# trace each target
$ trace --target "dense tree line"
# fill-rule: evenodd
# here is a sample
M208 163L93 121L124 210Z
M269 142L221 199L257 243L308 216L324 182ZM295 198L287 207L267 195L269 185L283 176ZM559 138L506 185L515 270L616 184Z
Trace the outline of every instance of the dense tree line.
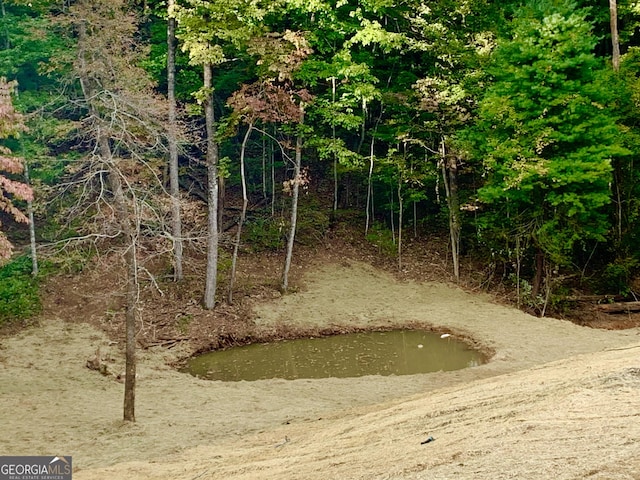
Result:
M163 222L145 222L144 233L170 237L176 279L181 279L183 240L179 199L197 187L209 205L210 277L205 302L210 309L214 305L218 233L223 226L225 190L241 188L246 205L268 204L274 217L277 205L308 182L325 196L321 207L335 211L352 208L362 210L365 232L378 225L394 230L400 256L402 229L408 226L425 235L431 225L448 228L456 278L461 248L485 256L494 265L532 285L534 298L559 269L584 268L595 248L608 275L631 276L637 260L633 248L637 225L635 152L636 41L637 12L634 2L553 1L503 2L499 5L481 0L420 2L360 1L203 2L192 0L161 2L36 1L2 0L0 73L20 88L13 102L26 117L30 129L18 141L9 138L4 149L18 146L36 181L47 185L39 195L55 195L75 224L62 234L88 233L105 232L104 222L86 203L112 200L86 184L103 180L104 171L91 158L118 158L120 175L127 185L145 185L147 208L157 207ZM169 229L163 195L173 199ZM92 220L79 221L78 212L91 213ZM80 195L69 185L83 185ZM285 236L293 241L295 228ZM286 223L295 226L295 214Z
M33 207L43 226L35 231L41 244L79 239L120 244L128 269L128 337L133 342L141 244L149 244L171 264L174 280L181 281L187 245L201 245L208 259L202 304L213 309L219 300L219 248L229 227L235 227L224 253L232 258L226 301L232 302L238 246L260 244L286 250L280 285L286 292L295 238L305 225L322 229L330 219L355 211L364 236L390 234L401 265L403 236L447 231L453 278L459 279L461 251L483 260L494 275L518 288L518 298L543 315L552 296L571 278L603 292L628 294L640 257L636 245L640 233L638 191L640 57L636 32L640 13L634 1L543 0L493 2L486 0L276 0L180 0L135 2L124 0L0 0L0 120L0 209L26 219L14 206L31 199L31 190L24 185L21 165L26 163L36 195ZM184 218L186 206L200 204L207 215ZM241 206L227 204L230 198L242 198ZM0 255L9 250L0 236ZM127 417L134 417L131 397ZM126 374L134 382L135 369Z

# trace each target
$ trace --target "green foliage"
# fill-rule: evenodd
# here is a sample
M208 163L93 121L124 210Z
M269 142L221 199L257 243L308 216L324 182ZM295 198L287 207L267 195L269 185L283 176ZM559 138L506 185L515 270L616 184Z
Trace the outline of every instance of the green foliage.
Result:
M542 295L534 296L532 294L532 285L528 280L521 278L519 280L519 284L516 274L510 274L508 279L516 288L518 297L518 303L528 309L534 310L540 309L544 304L544 299Z
M612 189L617 207L612 216L617 227L611 236L616 246L616 255L622 257L633 256L640 259L637 247L640 236L640 172L637 167L637 155L631 155L614 160L614 185ZM640 120L640 67L640 48L632 46L622 58L619 74L612 78L609 84L610 89L616 93L615 107L624 126L622 138L626 148L635 153L640 151L640 131L638 127Z
M179 29L176 36L182 41L182 50L188 53L191 65L218 65L225 61L227 57L225 50L226 45L237 46L248 40L260 26L259 19L265 14L256 2L241 0L232 5L225 1L219 1L203 2L199 0L187 0L176 7L174 14L178 22Z
M243 245L255 252L268 251L275 251L285 246L285 235L289 228L288 221L280 217L265 216L249 218L242 229ZM324 238L330 226L330 214L309 198L300 199L295 241L302 245L311 245L316 244Z
M605 267L599 280L599 288L606 293L615 293L625 296L631 294L631 281L634 275L638 270L640 262L637 258L629 257L627 258L620 258L609 264Z
M346 147L343 139L339 138L335 139L327 138L312 138L307 144L308 147L314 147L317 151L319 158L323 160L330 160L335 158L340 164L349 167L363 166L364 162L364 158Z
M313 201L310 197L306 197L300 200L297 223L296 242L302 245L313 245L322 241L325 237L330 225L330 218L328 212L320 206L319 202Z
M0 268L0 325L13 320L25 319L33 316L40 312L41 308L41 303L39 295L39 278L34 278L31 274L32 263L30 256L23 256L17 258Z
M409 220L409 205L419 202L417 223L428 222L431 228L446 228L448 219L439 153L440 141L457 160L460 204L475 214L460 214L460 219L477 219L475 235L496 261L512 262L517 238L521 258L531 260L532 252L541 248L552 261L568 264L583 243L609 239L611 258L640 259L640 176L637 159L626 151L640 152L640 56L636 31L640 12L636 2L618 2L624 55L619 76L606 75L604 58L610 45L606 5L590 0L489 1L485 0L406 2L387 0L288 0L269 2L183 0L172 13L178 18L177 89L179 112L194 136L180 140L181 180L200 182L203 169L195 168L202 155L202 109L193 99L213 94L217 121L225 120L228 96L262 75L275 78L278 86L305 87L315 99L305 107L304 159L325 196L336 173L338 191L350 197L344 204L357 205L358 223L362 221L371 158L372 198L369 214L397 218L399 196L404 202L405 220ZM103 174L86 168L72 158L83 157L95 147L86 131L87 106L75 101L82 87L69 76L79 32L68 23L52 27L51 22L66 16L81 3L46 0L5 0L0 18L0 74L20 81L16 109L24 114L30 130L5 145L28 160L36 194L38 237L51 240L83 233L83 219L71 219L61 211L80 204L81 194L71 187L90 177L95 180L99 195L105 194ZM120 64L107 79L123 79L130 65L144 66L157 82L155 93L166 91L166 2L128 2L133 40L123 52L149 52L142 64L139 58ZM266 214L248 219L243 232L243 245L258 251L283 248L288 220ZM287 161L277 147L272 153L254 143L246 161L250 192L260 193L262 178L273 162L275 186L287 176ZM326 202L311 203L306 196L301 200L297 241L307 244L324 238L329 224ZM220 173L231 187L237 183L237 152L241 130L219 124ZM603 283L621 291L635 267L630 260L614 261L604 271ZM393 233L375 224L368 237L383 252L396 255ZM255 126L274 134L287 153L298 130L263 124ZM70 252L66 269L81 270L90 252ZM202 63L215 64L211 91L202 92ZM125 90L111 87L118 95L104 97L100 106L106 110ZM134 118L129 110L118 109L108 120ZM140 90L139 105L149 105L152 90ZM136 176L136 188L148 190L150 177ZM103 219L84 205L77 208L87 218ZM139 123L130 139L139 140L147 135ZM119 155L130 156L134 153L114 140ZM478 118L477 127L459 133ZM625 128L615 127L618 115ZM161 146L165 139L158 135L156 145Z
M80 243L75 243L73 248L69 247L63 252L51 258L50 265L58 271L74 274L82 272L96 253L96 246L91 244L84 245ZM72 232L64 232L67 233L67 238L76 235L71 235Z
M397 253L397 246L392 231L385 227L383 224L376 222L370 228L366 236L366 240L378 248L380 253L390 256L395 256Z
M256 218L249 219L244 226L242 234L243 238L243 243L254 252L269 251L274 251L280 248L284 245L284 230L285 224L281 219L272 217L265 216Z
M176 330L182 335L187 335L189 331L190 325L193 319L193 315L189 314L182 314L176 319L175 326Z
M486 183L478 192L479 200L491 208L492 221L487 223L487 233L514 230L526 231L536 248L541 249L555 263L568 264L574 244L585 239L603 240L609 226L604 208L610 201L611 158L628 153L621 144L615 116L607 107L610 100L604 82L603 63L592 54L595 41L584 11L577 10L571 1L534 1L520 11L514 20L514 37L499 42L493 70L495 83L488 91L480 106L480 118L477 129L473 133L477 158L482 159Z
M51 79L47 77L47 65L51 57L63 48L63 39L47 28L50 22L47 13L46 5L36 5L32 8L32 2L27 6L14 5L10 3L3 6L3 14L0 20L0 69L0 73L18 81L22 89L37 90L45 87L51 87L52 83Z

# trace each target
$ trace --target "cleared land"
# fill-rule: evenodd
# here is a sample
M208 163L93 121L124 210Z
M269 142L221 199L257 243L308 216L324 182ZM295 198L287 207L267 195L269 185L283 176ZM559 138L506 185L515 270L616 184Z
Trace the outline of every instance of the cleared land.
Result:
M318 327L371 327L427 324L474 340L478 346L495 352L491 363L462 371L411 376L225 383L204 381L177 372L166 365L181 354L180 349L153 348L140 352L136 425L121 423L122 383L86 368L85 362L100 346L112 372L122 368L122 352L100 331L75 319L44 317L40 325L3 340L0 349L0 450L6 455L73 455L76 480L117 478L136 479L350 479L547 478L570 479L639 479L640 467L640 330L608 331L581 327L566 321L536 318L444 284L403 282L362 262L327 264L308 271L303 291L279 299L254 304L255 321L266 330L283 324ZM431 435L436 441L422 444Z

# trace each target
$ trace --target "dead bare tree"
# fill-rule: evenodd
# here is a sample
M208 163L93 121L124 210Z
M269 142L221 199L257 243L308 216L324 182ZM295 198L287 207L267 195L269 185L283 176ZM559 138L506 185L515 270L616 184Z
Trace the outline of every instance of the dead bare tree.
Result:
M122 239L122 256L126 265L125 350L125 383L123 417L125 421L135 421L136 341L136 328L139 312L138 248L145 215L159 218L159 214L151 213L149 192L155 189L165 196L159 176L148 160L155 151L159 156L166 134L163 124L167 116L166 105L154 94L151 83L143 70L135 66L142 52L135 40L137 29L137 19L124 0L79 0L56 20L76 36L77 48L68 61L72 68L72 79L80 84L82 95L77 101L87 112L81 124L84 142L92 147L87 151L83 172L76 184L81 184L82 198L92 200L92 209L97 226L105 236Z

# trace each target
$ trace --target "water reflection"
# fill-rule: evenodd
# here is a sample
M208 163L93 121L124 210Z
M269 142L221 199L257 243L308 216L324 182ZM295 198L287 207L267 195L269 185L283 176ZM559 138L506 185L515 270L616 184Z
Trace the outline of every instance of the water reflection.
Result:
M336 377L343 378L370 375L402 375L455 370L479 365L486 361L480 352L471 349L466 344L451 337L443 338L438 334L421 330L394 330L396 331L358 333L319 338L284 341L266 344L255 344L201 355L190 360L185 370L193 375L213 380L232 381L278 378L287 379Z

